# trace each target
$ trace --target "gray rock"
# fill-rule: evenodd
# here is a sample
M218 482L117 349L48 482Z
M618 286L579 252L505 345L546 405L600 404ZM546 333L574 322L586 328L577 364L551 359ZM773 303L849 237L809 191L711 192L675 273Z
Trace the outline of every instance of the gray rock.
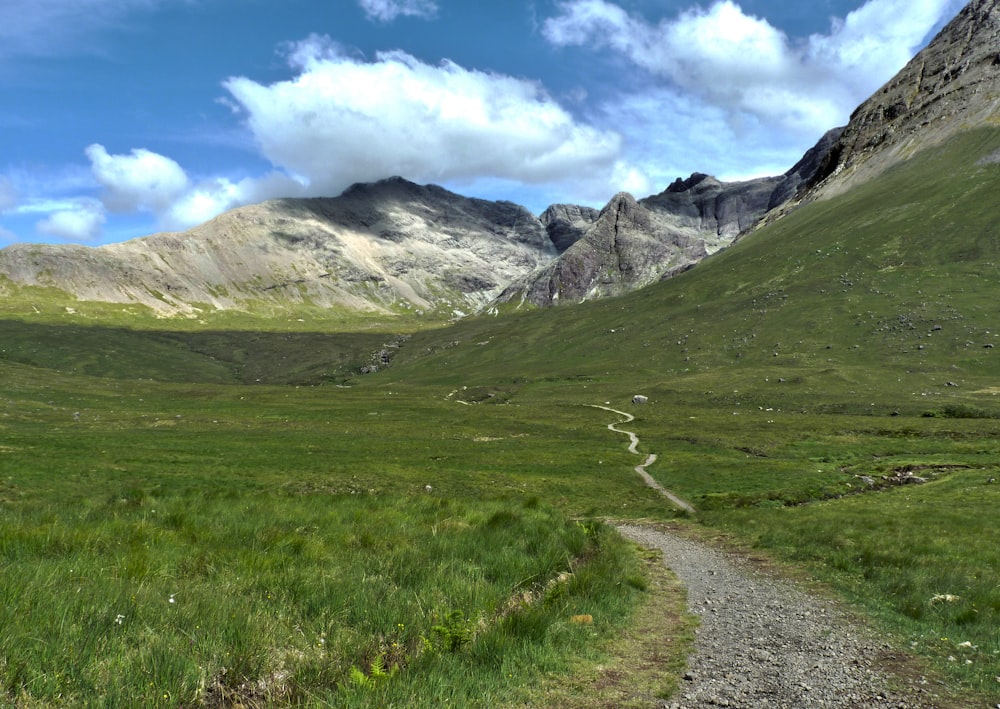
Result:
M492 202L463 197L436 186L420 186L397 177L375 183L353 185L337 198L283 199L235 209L187 232L161 234L97 248L19 244L0 250L0 274L19 284L56 287L81 300L143 304L163 314L192 314L207 306L217 309L244 309L260 303L295 305L306 300L321 306L336 306L371 312L395 310L402 303L416 310L444 313L476 311L500 293L501 286L552 261L558 255L542 222L524 208L509 202Z
M973 0L938 34L935 39L886 84L853 113L849 124L809 181L813 198L835 195L876 176L924 147L935 145L963 130L988 123L995 118L997 102L1000 98L1000 77L997 47L1000 43L1000 3L996 0Z
M560 254L564 252L583 237L600 215L600 210L588 207L573 205L558 204L551 206L542 213L540 220L545 227L553 245Z

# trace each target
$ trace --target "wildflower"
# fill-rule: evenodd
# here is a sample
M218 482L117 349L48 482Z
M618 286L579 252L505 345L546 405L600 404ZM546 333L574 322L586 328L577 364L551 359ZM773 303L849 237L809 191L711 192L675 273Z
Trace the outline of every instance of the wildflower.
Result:
M125 618L126 617L122 614L117 614L115 619L115 623L118 625L122 625Z
M175 599L175 594L170 594L168 601L168 603L173 604L176 602Z

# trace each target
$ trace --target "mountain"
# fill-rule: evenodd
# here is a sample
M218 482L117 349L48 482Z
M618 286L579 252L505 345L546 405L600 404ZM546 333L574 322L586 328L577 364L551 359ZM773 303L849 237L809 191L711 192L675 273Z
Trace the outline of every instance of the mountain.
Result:
M524 208L508 202L491 202L463 197L436 186L419 186L396 177L373 184L355 185L333 199L284 199L238 208L184 233L165 233L97 248L19 244L0 250L0 274L16 284L55 287L80 300L143 304L164 315L231 309L251 310L308 303L322 307L379 313L417 310L447 316L476 310L497 294L505 283L552 260L557 254L541 222Z
M561 205L549 208L541 217L561 254L555 261L509 285L497 299L496 305L509 303L545 306L623 294L683 271L733 242L739 235L755 225L765 214L792 199L810 182L843 129L830 130L803 158L784 175L726 184L708 175L696 173L685 180L679 178L662 193L637 201L631 195L619 194L600 212Z
M184 233L161 233L123 243L96 247L17 244L0 251L0 277L22 286L41 286L61 291L72 300L144 305L165 316L220 310L264 311L304 305L371 313L415 312L450 318L478 311L488 304L518 300L542 306L624 293L680 271L723 247L801 184L805 168L800 165L784 176L727 184L698 173L638 203L629 195L618 195L602 210L573 205L553 205L538 218L519 205L468 198L433 185L421 186L397 177L370 184L356 184L337 197L326 199L282 199L236 209Z
M398 376L435 382L461 379L482 389L525 381L525 371L542 381L594 389L612 380L667 402L708 400L731 412L788 410L869 415L951 416L989 419L1000 416L995 401L1000 365L996 310L1000 277L1000 207L995 196L1000 193L1000 0L975 0L897 76L858 109L844 131L831 133L796 169L797 196L774 217L692 269L623 296L495 320L471 319L448 329L449 349L435 348L421 332L394 362ZM562 255L563 269L544 267L545 278L524 286L525 298L550 297L577 275L571 269L601 271L593 264L620 264L622 274L641 272L642 260L636 252L658 226L657 201L693 198L700 186L713 187L710 179L697 176L674 185L664 194L638 202L620 194ZM680 209L691 223L703 219L704 211Z
M972 0L937 36L934 40L885 85L855 110L847 127L823 160L810 184L812 199L838 194L883 172L927 147L940 144L951 136L975 126L996 124L1000 111L1000 4L995 0Z

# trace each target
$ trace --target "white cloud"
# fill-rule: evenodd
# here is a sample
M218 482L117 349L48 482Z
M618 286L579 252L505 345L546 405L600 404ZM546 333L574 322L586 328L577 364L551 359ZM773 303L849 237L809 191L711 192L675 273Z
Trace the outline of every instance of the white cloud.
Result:
M663 190L677 177L685 177L694 172L706 172L728 182L783 173L801 157L809 143L819 137L803 139L793 134L776 132L759 119L745 114L737 120L723 109L669 87L651 87L647 91L626 96L604 106L601 122L615 123L626 137L626 156L648 181L650 191L634 191L637 197Z
M830 35L815 35L810 38L806 55L812 62L829 64L834 67L837 79L853 87L856 94L861 94L859 101L864 99L903 66L922 45L928 34L939 26L942 21L951 17L964 5L964 0L871 0L841 20L835 20Z
M101 203L109 212L120 213L147 212L156 216L161 226L173 230L187 229L235 207L276 197L298 196L303 190L303 185L284 175L275 172L260 178L247 178L236 182L224 177L216 177L193 183L183 168L175 160L145 149L133 149L129 155L111 155L102 145L94 144L86 149L94 177L103 189L100 195ZM50 203L48 212L54 210Z
M438 11L437 3L432 0L358 0L359 4L369 19L385 22L390 22L401 16L428 18L433 17Z
M295 197L303 194L303 185L279 173L272 173L262 178L249 178L234 182L224 178L216 178L204 181L187 191L161 215L161 222L169 229L185 229L202 223L228 210L239 206L281 197Z
M138 211L163 212L188 190L188 178L181 166L171 159L145 149L133 149L130 155L110 155L101 144L92 144L84 151L90 160L94 177L104 189L101 199L108 211L124 213Z
M106 217L103 207L100 203L92 200L81 199L74 204L68 205L66 209L52 213L49 217L37 223L36 228L38 232L44 235L66 240L84 242L91 242L97 240L101 234Z
M580 175L609 174L620 157L621 137L613 130L602 131L578 122L535 82L467 69L448 61L431 66L401 51L381 52L369 63L347 55L328 39L314 36L292 47L290 62L299 73L294 79L264 86L247 78L231 78L224 85L245 111L247 124L267 160L300 180L311 194L337 194L352 183L399 175L415 181L468 183L483 179L498 179L537 184L580 179Z
M845 121L856 106L903 66L920 46L930 30L954 8L955 0L872 0L831 27L831 33L797 43L763 19L747 15L734 0L721 0L706 8L696 7L654 25L627 13L623 8L606 0L572 0L560 4L560 14L545 21L542 30L545 37L557 46L585 46L593 50L610 49L628 58L656 82L727 113L731 121L760 120L774 129L815 136Z

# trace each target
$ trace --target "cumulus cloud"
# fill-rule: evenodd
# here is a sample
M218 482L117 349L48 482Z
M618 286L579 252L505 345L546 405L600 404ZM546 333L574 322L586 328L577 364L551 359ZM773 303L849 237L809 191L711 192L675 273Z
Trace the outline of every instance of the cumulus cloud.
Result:
M431 66L402 51L381 52L371 62L349 56L327 38L314 36L292 47L289 58L297 77L265 86L247 78L231 78L224 85L246 114L246 122L265 157L282 170L299 179L311 194L337 194L353 182L374 180L397 174L416 181L469 183L481 179L501 179L533 184L574 179L581 175L608 174L614 169L622 148L619 134L579 123L537 83L504 75L466 69L450 61Z
M235 182L225 178L214 178L205 180L193 186L175 201L167 210L160 214L161 223L169 229L185 229L202 223L232 208L276 198L301 196L305 193L302 184L280 173L272 173L262 178L248 178Z
M100 196L101 205L111 213L147 212L155 215L161 226L168 229L187 229L235 207L276 197L299 196L303 190L302 184L277 172L258 178L246 178L235 182L225 177L216 177L194 182L177 162L167 157L145 149L134 149L128 154L110 155L102 145L93 144L84 151L90 160L93 175L102 189Z
M734 0L721 0L707 8L695 7L654 25L607 0L572 0L559 4L559 14L545 21L541 30L548 41L559 46L585 46L595 50L610 49L631 61L662 85L726 112L735 123L749 116L778 129L816 135L845 121L854 107L903 66L923 42L932 28L954 8L955 0L872 0L840 21L834 22L828 35L816 35L803 42L794 41L763 19L746 14Z
M54 212L47 218L36 224L36 229L40 234L64 240L84 242L96 241L101 234L106 218L105 212L101 203L91 200L82 199L64 209Z
M93 144L86 148L85 153L90 160L94 177L103 188L101 200L108 211L124 213L138 211L163 212L189 189L188 177L182 167L171 159L145 149L133 149L129 155L110 155L101 144Z
M432 0L358 0L359 4L369 19L384 22L390 22L401 16L428 18L433 17L438 11L437 3Z

